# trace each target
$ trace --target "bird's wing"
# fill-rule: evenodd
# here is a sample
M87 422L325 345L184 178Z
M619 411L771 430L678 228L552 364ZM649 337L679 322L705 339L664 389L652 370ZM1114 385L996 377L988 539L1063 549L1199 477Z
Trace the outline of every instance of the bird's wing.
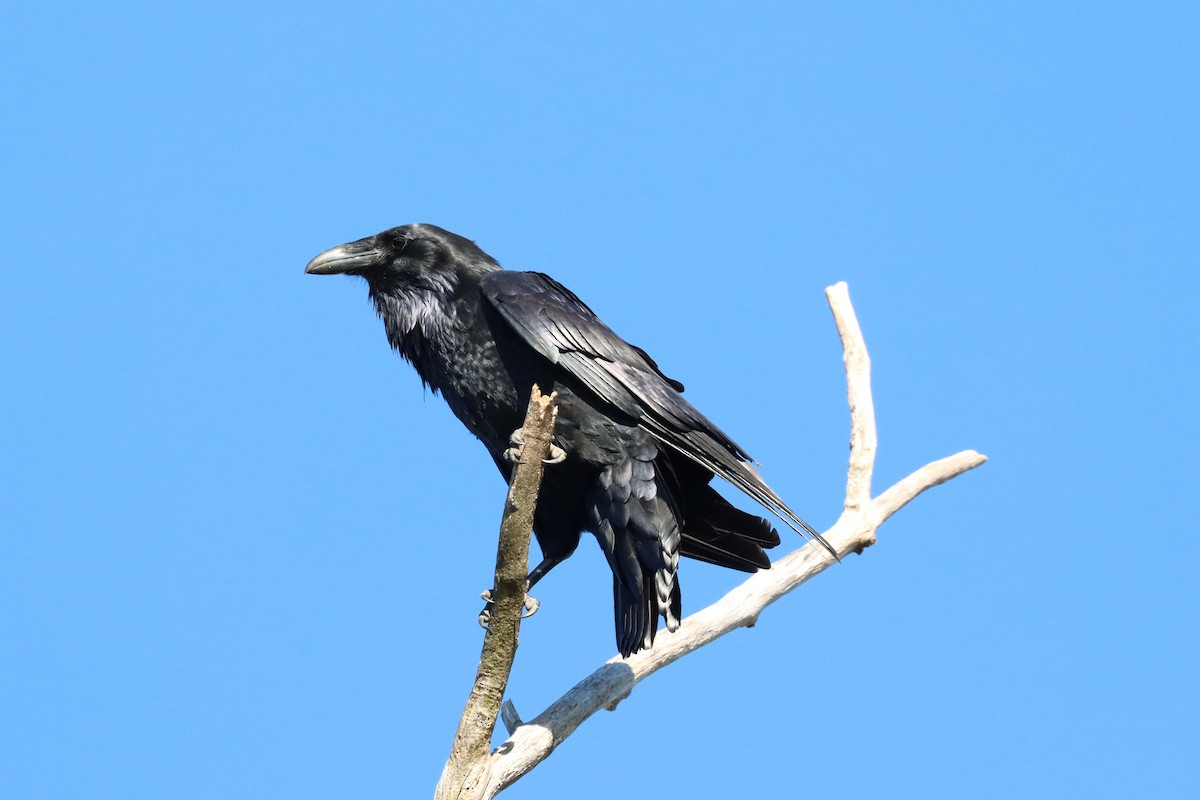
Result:
M644 351L623 340L595 315L591 309L565 287L542 273L500 270L483 277L481 291L502 318L534 350L569 373L601 401L629 417L664 444L725 479L770 510L800 534L814 538L836 557L833 549L772 490L750 463L750 455L680 395L683 385L667 377Z

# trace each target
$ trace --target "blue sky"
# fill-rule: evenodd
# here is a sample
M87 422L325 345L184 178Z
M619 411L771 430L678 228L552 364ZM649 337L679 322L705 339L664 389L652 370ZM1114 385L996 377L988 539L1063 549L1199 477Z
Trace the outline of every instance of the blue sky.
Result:
M240 4L33 4L7 11L1 65L5 310L0 327L0 796L16 798L425 797L438 776L479 654L478 593L489 584L503 487L482 449L390 350L357 281L302 275L317 251L408 221L431 221L474 239L508 267L551 272L688 386L688 396L759 459L771 484L817 527L830 525L840 512L848 426L839 348L822 289L847 280L873 357L880 444L876 491L931 460L970 447L989 455L988 465L921 497L882 528L878 546L817 578L742 630L649 679L614 713L597 716L505 796L599 798L630 789L661 797L1187 797L1198 783L1196 460L1200 15L1194 3L617 4ZM613 652L609 576L596 546L589 541L537 589L544 608L525 628L510 695L529 718ZM738 576L689 561L682 569L685 610L699 609L733 585Z

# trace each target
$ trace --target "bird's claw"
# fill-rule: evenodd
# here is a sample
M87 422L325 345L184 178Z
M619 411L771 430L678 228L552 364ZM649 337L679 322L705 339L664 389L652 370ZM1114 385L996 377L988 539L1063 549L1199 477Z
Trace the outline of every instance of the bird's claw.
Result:
M490 608L493 603L493 595L492 590L486 590L481 593L481 598L485 601L486 605L479 615L478 620L480 627L487 628L490 622L491 614ZM528 594L525 594L520 618L525 619L534 615L540 607L540 601Z
M503 456L505 460L511 463L519 463L521 449L525 443L524 429L518 429L510 436L510 446L504 451ZM552 441L549 447L548 458L542 460L544 464L555 464L560 463L566 459L566 452Z
M491 589L482 591L481 597L486 603L485 608L478 614L478 623L481 627L486 629L490 621L491 612L490 607L493 603Z

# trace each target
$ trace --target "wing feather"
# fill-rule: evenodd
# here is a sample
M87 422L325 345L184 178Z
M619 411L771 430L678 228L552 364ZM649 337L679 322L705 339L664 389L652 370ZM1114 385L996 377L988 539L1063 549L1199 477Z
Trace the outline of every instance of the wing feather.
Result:
M750 462L749 455L680 394L684 386L666 376L643 350L621 339L578 297L550 277L540 273L499 270L484 277L481 290L503 320L535 350L565 370L604 403L631 418L660 442L723 478L776 514L793 530L820 543L836 559L836 552L813 528L801 519L766 483Z

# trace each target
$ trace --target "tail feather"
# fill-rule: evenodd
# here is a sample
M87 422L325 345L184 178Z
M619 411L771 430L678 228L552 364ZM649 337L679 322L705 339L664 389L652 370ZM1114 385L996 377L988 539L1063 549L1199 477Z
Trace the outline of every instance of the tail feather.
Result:
M750 572L770 567L770 561L764 550L780 544L779 535L767 520L736 508L710 486L693 487L688 499L681 550L683 555L720 566Z
M705 529L694 526L683 533L681 553L685 557L744 572L752 573L770 567L770 561L762 548L735 535L721 535Z

